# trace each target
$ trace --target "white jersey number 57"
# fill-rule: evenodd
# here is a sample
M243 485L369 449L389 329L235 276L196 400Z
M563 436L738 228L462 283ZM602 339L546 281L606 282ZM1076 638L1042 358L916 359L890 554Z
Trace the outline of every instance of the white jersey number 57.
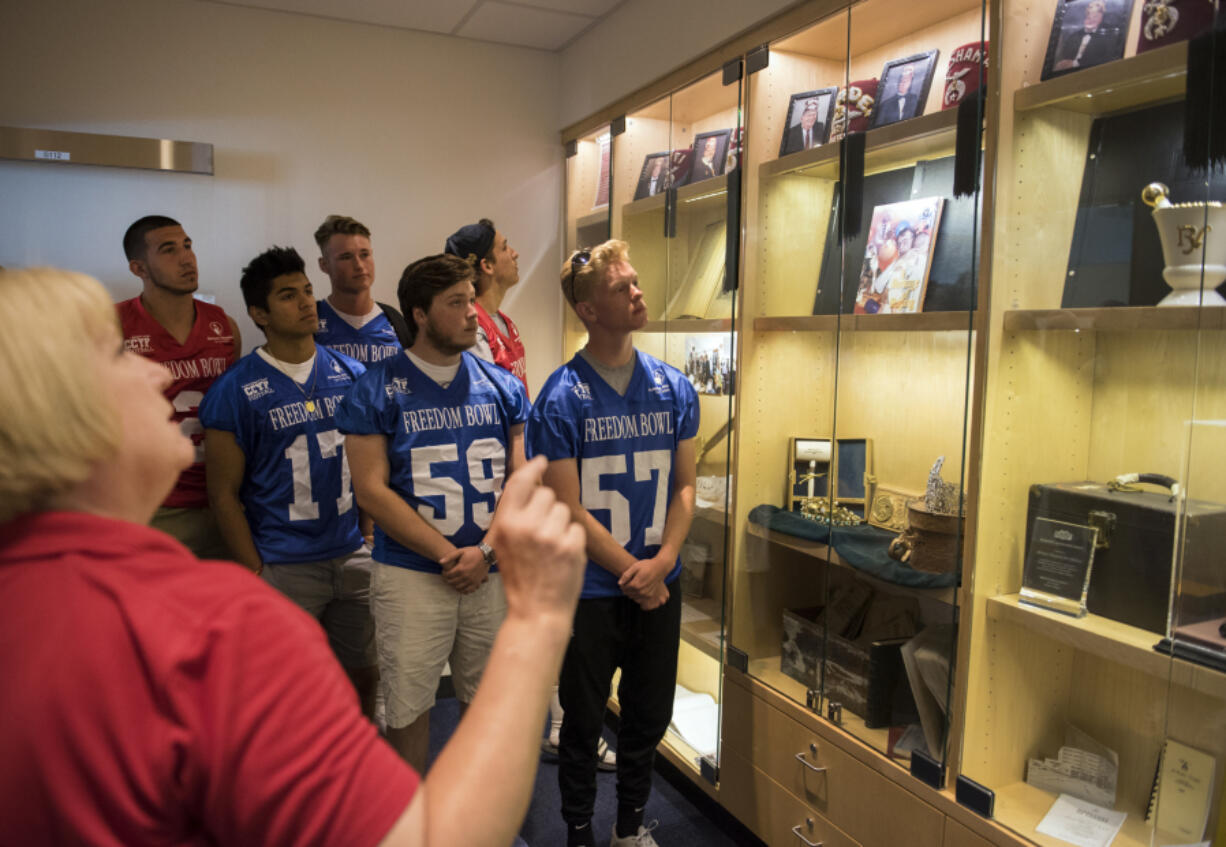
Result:
M610 534L623 547L631 542L630 505L628 500L619 490L601 487L601 478L628 473L625 453L615 455L585 458L580 461L582 504L588 511L607 510L610 514ZM665 522L672 452L668 450L649 450L632 453L634 482L650 481L655 473L655 488L651 522L644 532L644 546L660 545Z

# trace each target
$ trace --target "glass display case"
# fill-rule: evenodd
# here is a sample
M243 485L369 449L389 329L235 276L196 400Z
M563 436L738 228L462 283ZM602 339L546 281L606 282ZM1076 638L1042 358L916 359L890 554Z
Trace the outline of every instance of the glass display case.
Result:
M730 357L725 387L703 395L700 472L722 503L699 508L692 536L707 563L699 595L688 596L680 682L723 708L719 800L770 843L1068 844L1076 816L1110 828L1101 844L1138 845L1226 844L1226 315L1226 181L1205 152L1224 147L1207 116L1222 110L1214 45L1188 46L1214 15L1208 0L868 0L794 8L744 40L744 68L706 77L613 123L610 232L629 241L653 318L638 343L705 381L701 352ZM743 168L683 182L710 136L725 137ZM680 762L705 760L673 732L665 745ZM900 811L898 819L866 812L867 795Z
M724 621L724 576L728 505L731 497L730 458L733 443L731 410L736 379L734 319L739 239L739 152L741 101L740 62L707 76L612 123L611 235L627 241L649 312L649 323L635 338L636 347L683 370L699 394L701 422L697 438L698 478L695 517L681 553L682 633L674 717L663 746L671 759L712 791L718 769Z
M960 773L995 792L994 819L1025 839L1053 847L1068 843L1068 809L1102 822L1112 845L1226 843L1221 806L1226 730L1226 474L1226 308L1218 290L1226 272L1216 219L1226 192L1221 170L1199 168L1184 153L1212 143L1198 119L1214 107L1195 90L1214 74L1212 50L1205 52L1203 73L1188 74L1188 36L1209 23L1212 4L1003 0L991 66L1000 92L991 112L997 193L993 207L990 314L980 498L969 641L965 643L965 713Z
M957 57L964 86L979 78L986 11L978 0L918 4L896 0L866 0L770 43L748 79L747 231L738 416L737 507L729 663L907 768L914 754L925 778L940 785L949 744L964 534L973 514L967 503L974 378L978 241L981 201L972 179L981 151L980 123L973 114L958 139L957 96L946 106L946 71ZM954 196L955 154L960 150L972 168L968 195ZM811 768L822 768L817 749L800 755Z
M602 243L610 237L610 223L612 179L611 129L606 125L569 142L566 151L567 159L565 214L566 223L565 255L569 256L574 250ZM564 308L563 323L563 347L564 359L569 359L586 341L586 332L572 309Z

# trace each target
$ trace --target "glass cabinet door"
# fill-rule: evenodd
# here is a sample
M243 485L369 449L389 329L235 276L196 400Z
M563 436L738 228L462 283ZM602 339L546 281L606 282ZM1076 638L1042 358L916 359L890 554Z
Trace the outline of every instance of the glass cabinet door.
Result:
M612 156L610 127L604 126L571 142L567 149L565 256L569 256L575 250L596 245L610 238L610 227L612 176ZM565 307L563 323L563 360L569 360L586 341L586 331L572 309Z
M645 329L636 335L635 346L684 372L698 393L701 421L696 439L697 481L695 516L681 555L682 628L674 718L663 745L676 763L713 783L717 775L722 674L726 521L730 499L731 413L735 380L734 305L738 272L737 260L739 241L739 155L741 90L739 65L710 75L626 117L623 132L613 134L614 186L613 236L627 241L651 318Z
M979 77L986 12L980 2L909 3L896 0L868 0L770 44L767 65L749 77L750 163L758 178L750 190L742 365L735 585L730 645L749 673L907 768L918 753L922 775L939 784L948 750L970 471L980 197L972 178L982 144L977 120L967 121L971 138L957 139L957 96L946 107L944 80L951 56L966 62L966 87ZM963 198L954 195L955 152L968 156L972 177Z
M1000 96L992 109L996 169L985 415L965 722L960 771L995 792L995 818L1024 837L1051 847L1066 844L1060 813L1075 807L1119 830L1108 834L1111 845L1195 844L1218 837L1226 734L1226 636L1216 630L1226 613L1226 474L1223 302L1217 290L1226 274L1214 220L1226 195L1220 173L1198 167L1185 154L1210 141L1197 119L1208 111L1200 74L1188 75L1188 39L1212 14L1194 4L1002 0L991 73L999 76Z

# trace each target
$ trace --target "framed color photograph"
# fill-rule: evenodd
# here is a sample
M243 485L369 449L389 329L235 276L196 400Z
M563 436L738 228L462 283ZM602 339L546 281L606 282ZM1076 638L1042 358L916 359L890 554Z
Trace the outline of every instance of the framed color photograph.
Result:
M688 182L690 184L724 174L729 140L731 132L730 128L696 134L693 146L693 157Z
M1129 22L1134 0L1058 0L1041 76L1043 80L1106 63L1123 57Z
M665 151L656 153L648 154L645 158L640 174L633 199L638 200L663 192L669 185L669 153Z
M838 90L835 86L817 90L802 92L791 95L787 118L780 145L780 156L819 146L826 143L829 133L834 102Z
M721 332L686 336L684 373L699 394L725 396L732 394L735 349L729 335Z
M922 311L923 304L944 201L943 197L931 197L876 206L873 210L854 308L855 314L887 314L914 313Z
M875 128L922 115L934 75L939 54L939 49L887 61L881 75L877 93L877 101L870 128Z

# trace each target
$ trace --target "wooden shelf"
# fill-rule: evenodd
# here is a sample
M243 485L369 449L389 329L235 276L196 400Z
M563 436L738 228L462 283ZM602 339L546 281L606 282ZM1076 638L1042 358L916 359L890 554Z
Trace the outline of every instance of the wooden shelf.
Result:
M990 620L1007 622L1080 650L1160 678L1169 678L1172 683L1226 701L1226 674L1197 664L1158 653L1153 649L1161 635L1093 614L1079 618L1020 604L1018 595L1012 594L987 598L987 613Z
M684 185L677 189L678 212L682 214L694 210L706 208L717 203L726 203L727 178L724 174L692 184ZM663 210L665 203L665 192L660 193L624 204L622 208L623 216L639 215Z
M1109 331L1226 329L1226 308L1212 307L1149 307L1120 307L1005 311L1003 324L1006 331L1048 330L1060 331Z
M723 611L719 601L713 598L687 598L683 596L681 635L682 639L706 655L718 662L722 658L723 636Z
M771 530L751 522L748 525L748 534L801 553L823 562L829 561L833 565L850 570L859 578L875 588L888 593L912 596L930 599L945 603L952 604L956 602L957 588L953 586L944 588L917 588L888 582L847 564L825 544Z
M639 332L652 333L678 333L729 332L731 328L731 319L727 318L701 319L697 318L685 318L681 319L666 319L649 321Z
M952 154L956 127L956 108L923 115L868 131L866 136L865 173L885 170L918 160ZM834 142L762 163L759 168L759 178L763 180L794 173L817 178L838 179L839 144Z
M607 207L594 211L577 219L576 224L576 229L583 229L589 227L608 224L609 214Z
M932 332L945 331L965 331L971 328L973 318L966 311L926 312L908 314L862 315L864 314L833 315L769 316L754 318L753 329L762 332L795 331L824 332L847 331L869 332L874 331Z
M1069 842L1034 831L1058 797L1024 782L1018 782L996 789L995 820L1042 847L1068 847ZM1152 828L1144 821L1144 809L1117 808L1128 813L1119 833L1111 843L1111 847L1148 847L1151 843Z
M1128 58L1081 70L1017 90L1014 95L1014 110L1021 111L1052 107L1097 116L1159 103L1181 97L1185 91L1187 52L1187 42L1180 42Z

